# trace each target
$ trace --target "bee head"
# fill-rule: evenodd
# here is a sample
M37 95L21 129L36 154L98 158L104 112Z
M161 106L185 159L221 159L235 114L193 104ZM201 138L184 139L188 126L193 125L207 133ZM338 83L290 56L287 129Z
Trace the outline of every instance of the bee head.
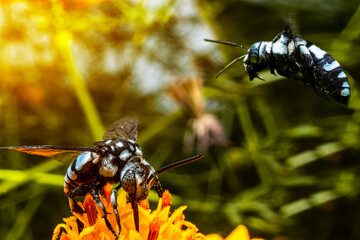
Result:
M132 201L137 204L139 203L147 197L151 188L155 184L161 185L160 184L157 176L161 173L183 165L197 160L204 156L200 153L199 155L186 159L170 164L156 171L154 169L146 160L137 156L129 160L125 165L122 170L120 175L120 179L121 185L126 192L131 195Z
M264 64L262 60L262 58L259 53L261 42L257 42L251 46L249 50L247 55L245 56L243 60L244 62L243 64L246 71L248 72L250 80L252 80L256 77L262 79L256 73L264 69Z
M128 161L121 172L120 177L120 181L123 188L129 195L131 195L135 203L139 203L147 197L152 186L158 178L154 178L155 170L147 161L142 158L138 157L134 157Z

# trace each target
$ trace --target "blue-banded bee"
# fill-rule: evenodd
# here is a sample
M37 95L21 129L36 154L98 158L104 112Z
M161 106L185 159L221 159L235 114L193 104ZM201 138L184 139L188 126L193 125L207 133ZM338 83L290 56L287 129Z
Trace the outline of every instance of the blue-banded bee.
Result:
M139 123L137 119L133 118L122 118L111 125L103 136L103 140L95 143L94 147L68 147L45 145L0 147L0 149L9 149L30 154L39 155L53 158L63 163L71 163L65 176L64 191L68 198L70 207L73 212L83 213L82 208L75 202L74 198L84 196L89 193L102 211L100 214L104 219L107 226L117 239L121 231L120 219L117 209L117 193L121 187L128 193L130 202L132 206L134 214L134 219L136 230L139 231L139 225L138 204L148 196L150 189L154 186L157 193L161 198L163 191L158 178L159 174L166 171L191 162L197 160L203 156L202 154L170 164L156 171L142 156L142 151L137 142L138 127ZM111 202L119 229L117 234L107 218L107 213L103 204L100 199L103 187L107 183L120 184L112 190L111 198Z
M256 77L262 79L257 73L267 67L270 68L271 73L275 75L275 68L278 74L302 83L307 86L312 87L315 92L320 96L325 98L330 97L334 99L338 102L347 106L350 98L350 86L346 75L339 63L329 54L310 42L292 33L289 27L286 27L285 31L276 36L272 41L268 42L265 41L257 42L248 49L241 45L229 42L204 39L206 41L224 44L245 49L248 53L235 59L219 72L216 78L236 62L243 59L243 64L245 69L249 75L250 81Z

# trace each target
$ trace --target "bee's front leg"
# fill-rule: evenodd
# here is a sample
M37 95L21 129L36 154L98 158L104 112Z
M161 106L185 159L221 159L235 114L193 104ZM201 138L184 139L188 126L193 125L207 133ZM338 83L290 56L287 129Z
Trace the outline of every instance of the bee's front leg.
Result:
M100 208L102 210L101 213L101 217L103 217L105 221L106 225L110 231L114 234L116 240L119 236L116 233L108 219L107 216L106 208L105 207L101 201L99 196L100 196L103 186L97 186L95 187L94 187L92 192L90 193L93 198L95 202Z
M117 187L112 190L111 198L111 202L116 218L117 223L119 228L118 234L120 237L121 229L121 225L119 215L117 208L117 194L120 188L121 188L121 184L120 183Z
M73 190L68 194L67 193L69 200L69 205L72 212L75 212L80 214L84 213L83 209L78 205L74 199L76 197L80 197L84 196L88 193L90 193L94 190L93 189L94 186L90 185L91 186L81 186Z
M160 198L162 198L163 193L163 189L162 188L159 180L157 178L156 181L153 186L155 187L155 190L159 197Z

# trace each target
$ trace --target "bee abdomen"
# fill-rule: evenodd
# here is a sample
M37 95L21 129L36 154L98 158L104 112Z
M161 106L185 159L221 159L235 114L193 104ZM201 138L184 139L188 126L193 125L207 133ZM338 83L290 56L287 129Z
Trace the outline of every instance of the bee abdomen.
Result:
M96 153L87 151L80 154L76 159L68 168L67 172L65 176L64 186L64 190L65 194L69 196L70 193L79 186L88 185L97 181L98 179L98 168L99 168L97 164L99 160L99 155Z
M312 43L301 38L287 31L285 31L278 35L273 41L269 59L271 59L269 62L270 69L275 68L280 75L299 81L308 86L312 87L317 94L323 97L329 96L339 102L347 106L350 95L350 86L345 73L339 63L329 54Z

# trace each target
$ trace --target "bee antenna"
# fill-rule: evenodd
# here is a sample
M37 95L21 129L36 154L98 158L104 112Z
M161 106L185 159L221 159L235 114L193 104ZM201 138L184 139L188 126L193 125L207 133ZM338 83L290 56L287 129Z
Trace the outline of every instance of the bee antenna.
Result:
M243 55L235 59L228 64L221 70L219 72L216 76L215 78L217 78L225 71L238 61L244 58L246 55Z
M227 45L236 47L241 48L247 51L250 51L247 48L241 45L235 43L224 41L214 40L208 39L204 39L204 41L216 43Z
M204 155L205 154L200 154L183 160L181 160L177 162L172 163L156 171L154 174L150 175L147 181L148 184L153 178L162 173L167 171L178 167L186 164L197 160L203 157Z

